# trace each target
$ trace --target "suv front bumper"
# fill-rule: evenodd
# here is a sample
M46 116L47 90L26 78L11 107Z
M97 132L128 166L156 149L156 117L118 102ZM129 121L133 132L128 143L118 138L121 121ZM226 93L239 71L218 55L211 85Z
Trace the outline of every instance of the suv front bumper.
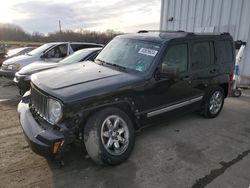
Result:
M0 76L2 76L13 79L15 75L16 72L10 70L6 70L0 69Z
M18 77L16 74L13 80L16 84L19 89L20 90L24 92L28 91L30 88L30 81L29 79L25 79L25 77Z
M55 130L52 126L47 123L43 124L38 123L35 119L30 111L28 103L23 103L25 102L21 101L18 106L18 110L20 123L24 133L26 139L29 144L29 145L34 152L38 154L46 157L50 157L55 155L61 152L63 148L65 138L63 133L58 130ZM55 145L57 142L57 148L58 148L55 152Z

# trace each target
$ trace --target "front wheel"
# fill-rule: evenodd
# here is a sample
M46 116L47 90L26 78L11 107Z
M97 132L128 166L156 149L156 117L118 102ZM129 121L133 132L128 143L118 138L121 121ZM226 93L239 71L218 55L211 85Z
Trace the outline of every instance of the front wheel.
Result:
M204 105L204 107L202 111L202 115L207 118L214 118L218 116L223 107L224 103L224 92L222 88L221 87L217 87L210 90L205 98Z
M95 162L99 164L103 164L116 165L121 163L127 159L131 153L133 149L134 145L134 140L135 138L133 125L128 115L124 112L117 108L113 108L109 107L111 108L106 108L101 110L90 117L86 124L84 131L84 141L86 149L89 155Z
M19 92L20 96L23 96L25 93L25 91L20 89Z

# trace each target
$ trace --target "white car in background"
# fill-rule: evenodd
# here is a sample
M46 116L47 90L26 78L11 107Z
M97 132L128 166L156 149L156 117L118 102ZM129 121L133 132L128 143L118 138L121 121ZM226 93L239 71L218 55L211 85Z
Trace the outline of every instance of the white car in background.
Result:
M57 42L53 43L48 43L41 46L35 49L24 55L17 56L4 61L0 70L0 76L4 76L10 78L14 78L16 72L18 71L25 66L36 61L50 61L57 62L78 50L86 48L99 47L103 47L103 45L101 44L92 43L78 42Z

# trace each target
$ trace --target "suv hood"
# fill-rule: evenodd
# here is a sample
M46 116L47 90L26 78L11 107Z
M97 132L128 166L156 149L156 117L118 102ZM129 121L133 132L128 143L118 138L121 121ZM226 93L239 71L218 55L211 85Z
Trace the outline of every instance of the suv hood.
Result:
M57 67L61 64L60 63L52 62L38 61L33 63L32 63L22 68L18 73L22 75L30 75L37 72L48 69L52 68Z
M49 70L34 74L31 77L32 83L45 92L59 99L65 103L76 101L103 94L112 92L113 91L118 91L123 88L128 86L131 87L133 83L136 83L144 79L143 77L132 74L127 73L112 69L95 63L88 60L87 62L69 65Z

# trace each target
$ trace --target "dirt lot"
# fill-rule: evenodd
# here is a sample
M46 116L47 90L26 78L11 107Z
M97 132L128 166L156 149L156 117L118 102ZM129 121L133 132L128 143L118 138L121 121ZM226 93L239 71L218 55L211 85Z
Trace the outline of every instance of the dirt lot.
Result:
M16 111L16 107L18 99L17 89L4 79L0 78L0 99L11 99L11 101L0 102L0 187L172 187L194 187L209 187L213 188L220 187L231 187L244 188L249 187L250 183L250 91L243 91L244 95L239 98L230 98L226 99L224 109L218 118L214 119L204 119L196 114L192 113L178 119L167 122L162 125L158 125L145 129L137 134L136 143L132 156L126 162L119 166L113 167L96 166L91 160L86 157L86 153L82 147L77 145L72 148L65 159L66 167L60 168L56 165L33 153L29 148L25 140L18 122L18 116Z

